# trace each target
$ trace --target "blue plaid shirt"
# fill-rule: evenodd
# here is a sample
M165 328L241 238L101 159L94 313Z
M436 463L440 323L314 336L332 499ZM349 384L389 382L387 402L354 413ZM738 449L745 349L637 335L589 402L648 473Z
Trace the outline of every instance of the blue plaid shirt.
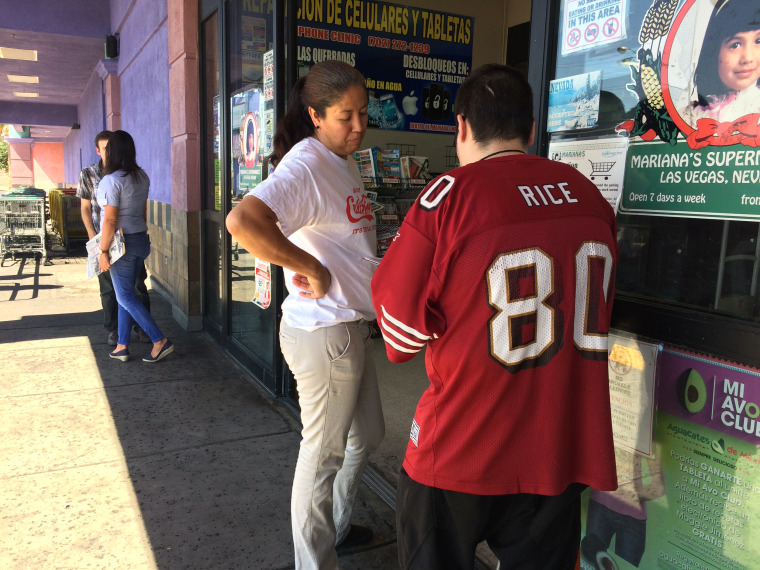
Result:
M101 209L97 202L96 195L98 186L102 177L102 172L100 162L81 169L76 196L82 199L90 200L92 208L92 219L96 233L100 231L100 215Z

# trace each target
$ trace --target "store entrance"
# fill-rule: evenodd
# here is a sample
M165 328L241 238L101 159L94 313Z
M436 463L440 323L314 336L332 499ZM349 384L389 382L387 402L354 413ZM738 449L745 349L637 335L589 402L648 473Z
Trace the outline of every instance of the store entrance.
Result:
M284 28L285 12L268 3L253 3L242 0L205 0L201 7L201 60L204 200L202 236L204 275L203 294L205 327L272 395L281 396L287 391L277 340L277 334L281 297L280 270L255 257L230 236L225 227L225 216L267 176L266 158L270 152L275 120L276 97L274 63L275 53L284 52L284 38L276 32Z

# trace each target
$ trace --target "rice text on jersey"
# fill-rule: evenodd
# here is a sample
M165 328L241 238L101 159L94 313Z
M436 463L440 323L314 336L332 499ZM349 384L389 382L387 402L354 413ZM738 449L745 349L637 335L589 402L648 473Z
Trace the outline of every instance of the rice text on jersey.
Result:
M556 205L578 203L578 199L573 197L568 187L570 183L564 182L560 182L555 184L533 185L518 185L518 189L522 195L528 207Z

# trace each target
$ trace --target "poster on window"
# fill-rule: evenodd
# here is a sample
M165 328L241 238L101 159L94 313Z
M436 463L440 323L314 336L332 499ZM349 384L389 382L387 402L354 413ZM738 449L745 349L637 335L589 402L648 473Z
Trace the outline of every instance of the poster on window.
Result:
M262 89L251 87L231 97L232 144L233 158L233 197L240 198L259 184L262 179L262 165L266 146L271 137L266 138L266 114Z
M600 98L601 74L600 70L587 73L556 79L550 82L549 95L549 105L547 123L547 132L553 132L591 128L597 125L599 112Z
M357 68L365 76L369 97L369 126L391 130L451 133L455 132L455 117L452 109L459 86L471 71L474 22L472 17L384 2L354 2L350 0L331 0L324 3L302 3L297 18L299 76L314 63L330 59L342 60Z
M257 258L255 259L254 280L254 295L251 302L263 309L269 308L271 301L271 264Z
M625 32L626 0L564 0L561 53L565 55L586 49L597 47L617 41L626 37Z
M637 341L629 338L610 334L608 338L610 349L608 357L610 400L615 446L629 452L649 457L653 457L653 429L656 361L660 345Z
M621 126L637 139L630 145L626 175L626 190L620 209L626 212L685 217L760 220L760 152L758 145L760 137L760 67L757 63L760 40L760 3L747 1L707 0L664 1L654 0L648 10L641 27L635 65L631 65L631 87L641 98L632 118Z
M548 152L549 158L571 165L578 170L594 183L610 205L617 211L618 206L624 183L626 152L628 145L628 138L616 136L588 140L570 140L554 139L550 141Z
M760 526L760 380L760 371L691 353L665 348L658 357L654 443L653 454L649 457L616 447L619 487L614 493L589 492L585 498L581 550L581 567L588 570L615 569L689 569L750 570L756 568L760 555L760 544L757 539Z
M267 21L264 17L240 16L241 52L242 78L244 83L252 83L262 81L263 71L263 54L267 47Z

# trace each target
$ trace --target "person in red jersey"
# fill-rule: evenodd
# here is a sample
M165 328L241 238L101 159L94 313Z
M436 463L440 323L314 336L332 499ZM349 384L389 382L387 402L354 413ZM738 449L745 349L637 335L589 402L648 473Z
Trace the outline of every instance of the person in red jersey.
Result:
M460 87L456 102L456 149L461 166L435 179L420 194L372 279L373 302L390 361L398 363L409 360L426 347L426 368L430 383L416 409L396 496L399 561L403 569L473 568L475 547L485 539L500 561L502 569L563 569L575 566L580 538L580 492L588 486L604 491L617 488L607 371L607 338L612 306L617 249L615 213L594 185L572 166L525 154L535 135L530 85L518 71L503 65L489 64L476 69Z

